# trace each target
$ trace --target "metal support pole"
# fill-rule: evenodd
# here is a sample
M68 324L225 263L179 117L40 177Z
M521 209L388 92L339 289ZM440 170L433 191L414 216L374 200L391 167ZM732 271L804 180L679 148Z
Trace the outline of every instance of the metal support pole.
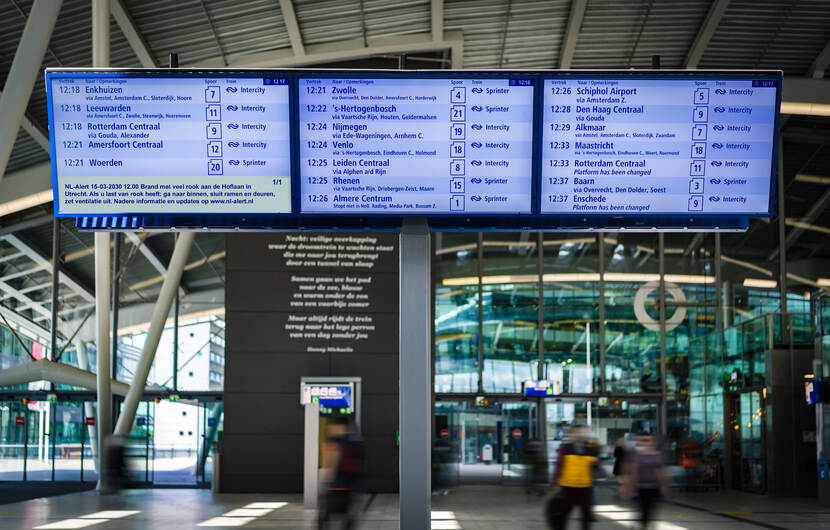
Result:
M426 219L404 219L400 235L400 314L399 345L400 445L400 529L405 530L425 530L430 528L431 441L430 430L431 375L430 356L430 290L430 239Z
M483 375L484 365L483 342L483 285L482 281L483 277L483 235L480 231L477 235L477 275L478 279L477 286L477 294L478 298L477 311L477 324L478 328L477 337L477 388L476 393L483 394Z
M62 4L62 0L35 0L30 12L0 98L0 152L0 181L3 176L25 114L36 80L41 73L40 69Z
M98 457L100 453L98 451L99 448L97 439L96 426L86 426L89 436L89 444L93 459L93 465L96 473L100 473ZM90 365L85 343L80 340L75 343L78 361L78 365L80 369L89 371ZM84 401L84 410L85 418L95 418L95 410L92 402L88 401ZM96 425L100 422L96 421Z
M721 257L722 253L721 242L721 234L717 231L714 236L715 240L714 261L714 265L716 296L716 311L715 315L716 331L722 331L724 327L723 300L723 294Z
M58 318L59 283L61 266L60 251L61 230L60 223L60 218L56 217L53 221L52 270L51 299L51 317L50 340L50 353L52 361L60 361L57 357L58 351L57 340Z
M320 409L319 402L315 401L304 405L304 463L303 486L303 507L307 509L316 509L318 504L319 488L319 411Z
M117 435L127 435L131 430L139 403L141 399L167 317L170 311L172 303L178 289L183 271L195 236L194 232L183 232L178 236L168 268L168 272L164 279L151 319L150 325L140 359L136 368L130 389L125 399L115 431Z
M779 272L779 290L781 302L781 312L785 314L788 310L787 303L787 267L786 258L787 254L786 231L785 218L786 220L785 209L784 168L783 163L783 140L779 138L777 169L778 208Z
M110 0L92 0L92 41L93 67L106 67L110 66Z
M599 284L599 321L598 328L599 336L600 384L599 393L606 393L606 356L605 325L606 317L605 294L605 281L604 277L605 271L604 240L604 232L599 232L597 236L598 254Z
M110 240L109 233L97 231L94 235L95 249L95 284L96 306L96 346L97 370L98 447L98 455L104 454L104 441L111 431L111 390L110 367L109 339L110 303ZM103 488L100 477L97 488Z
M28 406L24 404L22 412L24 419L24 447L23 470L23 482L27 481L28 467L28 459L29 423L29 413Z
M545 378L544 371L545 362L544 359L544 319L544 256L543 233L539 232L537 235L537 244L538 248L537 255L537 264L539 281L538 292L538 362L536 378L540 380ZM479 273L479 283L481 283L481 276Z
M96 335L97 365L97 395L98 421L96 422L98 431L98 457L104 454L105 439L111 432L112 405L111 392L109 338L110 324L111 270L110 238L107 232L96 232L94 236L95 258ZM92 0L92 51L94 67L108 67L110 58L110 0ZM103 473L99 473L98 490L106 487L102 482Z
M538 361L536 379L545 379L544 340L545 320L544 299L544 234L540 231L537 235L537 261L538 283ZM543 398L536 398L536 439L545 442L546 440L545 407L545 403ZM544 447L547 447L546 442Z
M112 310L111 351L111 379L117 379L118 349L119 310L120 300L120 275L119 273L122 237L122 233L114 233L112 277L112 300L111 304Z
M178 362L179 344L179 316L180 304L179 291L177 288L174 304L174 318L173 341L173 390L178 391L178 376L179 366Z
M666 343L666 309L665 286L665 240L664 233L658 233L658 245L659 289L658 293L659 299L660 346L660 372L661 384L662 404L660 416L660 428L662 436L667 434L667 416L668 398L667 394Z

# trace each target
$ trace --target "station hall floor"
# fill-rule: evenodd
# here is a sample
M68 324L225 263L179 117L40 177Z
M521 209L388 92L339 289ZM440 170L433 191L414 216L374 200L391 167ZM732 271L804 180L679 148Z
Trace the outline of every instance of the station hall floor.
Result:
M117 495L101 495L93 491L33 500L0 506L0 529L9 530L92 528L96 530L136 529L173 530L212 528L316 528L316 511L303 509L301 495L251 495L231 494L213 495L207 490L150 489L125 491ZM805 529L830 528L830 509L810 500L781 499L731 492L674 494L659 506L657 523L651 527L660 530L706 530L763 528L772 529ZM522 487L468 486L432 498L432 529L490 530L510 528L544 529L543 498L525 495ZM595 520L592 529L640 528L633 505L615 500L612 488L599 487L596 493ZM359 499L362 514L356 528L376 530L398 528L397 495L366 495ZM574 514L568 526L574 530L581 527Z

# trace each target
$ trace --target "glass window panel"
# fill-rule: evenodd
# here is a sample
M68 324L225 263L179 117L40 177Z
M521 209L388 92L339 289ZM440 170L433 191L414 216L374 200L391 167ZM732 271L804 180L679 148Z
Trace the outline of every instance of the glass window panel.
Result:
M55 480L62 481L79 481L81 474L81 462L83 453L82 442L82 436L86 440L83 406L82 402L57 402L55 406L55 441L54 450Z
M24 452L26 425L18 425L18 417L25 421L26 414L25 405L19 401L1 401L0 406L0 481L14 481L23 480Z
M435 242L434 275L435 279L434 326L435 344L434 387L436 392L478 392L479 289L478 234L437 233L434 238Z
M27 480L42 481L48 481L52 479L52 453L54 409L55 404L42 401L30 401L27 405L27 419L28 441L27 464Z
M717 457L723 457L724 445L724 397L722 393L715 395L710 395L706 397L706 428L707 441L704 445L704 456Z
M97 429L95 425L87 425L83 427L84 445L83 460L82 464L83 468L83 476L82 480L85 482L97 482L99 465L98 458L97 433ZM90 401L83 403L84 419L89 418L93 418L96 425L98 420L97 415L97 403Z
M706 337L706 348L705 352L706 358L705 381L705 389L707 393L712 394L723 392L724 375L723 364L723 344L721 335L717 334L713 334Z
M656 306L656 289L650 291L642 308L644 312L638 318L634 305L637 292L643 289L642 295L649 291L645 284L659 279L656 253L657 237L650 234L618 234L615 240L606 238L603 245L606 267L605 299L606 315L605 329L606 351L606 389L612 392L659 392L661 388L659 364L660 354L660 335L655 324L660 316Z
M517 393L522 391L522 382L529 379L536 379L538 371L538 305L539 301L538 278L537 235L525 232L517 234L487 234L483 235L482 320L482 346L484 363L482 377L483 389L488 392L500 392Z
M544 376L558 384L562 393L590 393L598 390L599 365L599 278L596 236L592 234L545 234L543 240L544 318Z
M177 390L216 391L224 389L224 320L219 316L214 315L179 321L177 360L178 358ZM174 325L169 321L162 333L156 354L148 379L148 385L156 385L173 389L174 339ZM118 381L131 382L147 337L147 330L142 330L128 334L122 334L120 338L117 367Z

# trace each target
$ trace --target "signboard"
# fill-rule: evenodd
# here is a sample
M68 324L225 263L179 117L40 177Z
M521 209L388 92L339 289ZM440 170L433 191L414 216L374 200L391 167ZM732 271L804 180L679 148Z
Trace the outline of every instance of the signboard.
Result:
M423 216L434 230L493 229L497 230L686 229L744 230L750 217L768 217L772 212L782 74L778 71L554 72L519 71L179 70L47 69L46 78L56 216L78 216L77 228L98 230L192 228L314 230L398 230L403 216Z
M614 215L632 216L665 215L697 216L710 214L725 215L766 216L771 212L771 176L775 171L774 157L778 102L778 80L698 76L681 78L629 75L581 76L546 78L543 86L540 208L542 214L591 216Z
M559 395L561 392L561 383L557 380L553 381L549 380L528 380L524 382L524 395L527 397L543 397Z
M301 398L301 404L305 405L317 401L322 407L339 407L352 408L352 385L318 384L303 384Z
M302 213L376 214L531 214L534 82L533 78L499 78L491 76L460 76L452 78L383 76L377 74L363 77L300 77L298 82L301 208Z
M89 426L94 426L95 424L95 418L93 417L86 417L85 420L86 425Z
M115 71L81 73L47 72L47 85L56 216L132 213L192 214L291 213L289 89L288 79L278 74L213 73L209 72L165 73L126 73Z
M442 428L439 433L440 438L443 439L448 439L449 437L449 430L446 428Z
M517 428L512 430L512 437L517 440L521 438L522 438L522 431L519 429Z
M24 424L24 417L22 416L16 416L15 419L15 425L19 426L23 426Z

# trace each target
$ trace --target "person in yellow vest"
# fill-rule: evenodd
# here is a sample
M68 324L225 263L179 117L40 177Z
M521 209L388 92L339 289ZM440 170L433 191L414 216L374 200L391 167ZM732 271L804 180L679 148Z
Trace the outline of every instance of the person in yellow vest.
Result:
M558 452L554 476L554 484L560 487L561 491L558 496L560 500L557 517L559 524L554 527L565 529L568 516L573 506L580 506L583 530L589 529L592 517L591 511L593 494L592 490L595 471L598 465L598 450L596 445L592 443L589 429L584 426L576 426L572 429L569 443L561 445Z

